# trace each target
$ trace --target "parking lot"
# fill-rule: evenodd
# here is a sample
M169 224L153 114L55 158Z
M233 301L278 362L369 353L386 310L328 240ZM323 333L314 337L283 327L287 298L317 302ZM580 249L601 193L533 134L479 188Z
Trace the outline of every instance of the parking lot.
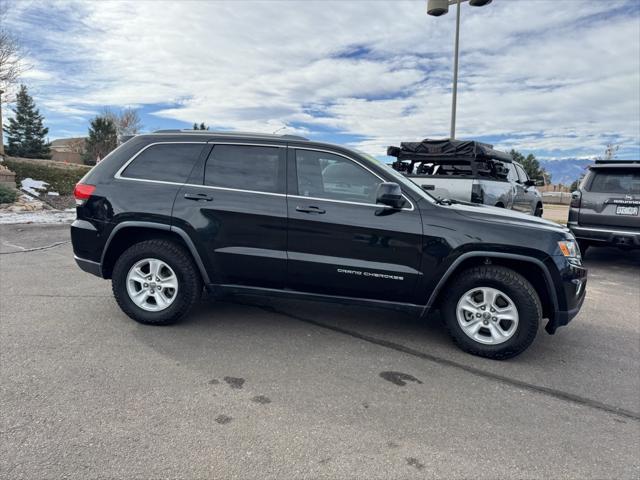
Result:
M497 362L471 356L456 349L442 329L437 314L423 320L390 311L293 301L238 298L233 302L206 299L186 321L174 327L155 328L137 324L122 314L111 295L110 284L77 269L68 242L68 226L3 225L0 235L0 372L2 388L0 395L0 474L3 478L94 477L143 478L163 477L294 478L421 478L426 477L639 478L640 472L640 253L593 248L585 261L590 270L587 300L577 319L551 337L541 329L534 345L514 360Z

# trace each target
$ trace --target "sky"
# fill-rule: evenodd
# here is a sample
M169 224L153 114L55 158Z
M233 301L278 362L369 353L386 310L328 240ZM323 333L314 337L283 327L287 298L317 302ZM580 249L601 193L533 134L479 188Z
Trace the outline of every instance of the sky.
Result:
M455 6L447 15L437 18L426 15L426 1L202 1L1 1L4 25L23 45L30 68L22 78L45 118L51 139L86 135L89 120L104 109L139 108L146 132L164 128L189 128L195 122L205 122L211 129L301 134L312 139L349 145L377 156L384 156L387 146L427 138L449 137ZM484 8L461 4L461 19L457 138L486 141L504 149L514 148L546 160L588 158L601 155L608 143L619 144L618 158L640 158L640 0L495 0Z

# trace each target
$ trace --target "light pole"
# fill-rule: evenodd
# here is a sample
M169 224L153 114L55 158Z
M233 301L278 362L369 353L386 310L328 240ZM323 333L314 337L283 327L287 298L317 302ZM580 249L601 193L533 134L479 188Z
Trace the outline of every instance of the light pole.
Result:
M427 12L429 15L438 17L448 13L449 5L457 5L456 18L454 64L452 95L451 125L450 132L450 138L454 140L455 136L456 115L457 95L458 68L459 58L459 38L460 16L461 3L467 1L472 6L480 7L489 4L493 0L428 0Z

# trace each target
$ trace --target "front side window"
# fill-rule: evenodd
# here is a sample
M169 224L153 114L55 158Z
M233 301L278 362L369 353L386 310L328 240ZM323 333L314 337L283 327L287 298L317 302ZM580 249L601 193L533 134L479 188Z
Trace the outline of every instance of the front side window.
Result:
M519 178L519 182L524 184L528 179L528 177L526 173L523 168L518 165L515 165L516 168L518 172Z
M296 150L296 163L298 194L302 196L375 204L378 185L382 183L380 179L354 162L338 155L316 151L304 150Z
M126 167L121 176L127 178L161 181L176 183L185 183L195 163L203 150L204 144L191 143L172 143L152 145L145 149Z
M640 195L640 172L634 172L630 170L612 170L592 170L594 176L589 191L596 193L624 194L633 195Z
M519 182L518 174L517 173L515 164L511 164L507 166L508 170L508 174L507 175L509 180L513 182Z
M234 145L215 145L206 164L204 184L210 186L273 193L284 193L284 149L273 147Z

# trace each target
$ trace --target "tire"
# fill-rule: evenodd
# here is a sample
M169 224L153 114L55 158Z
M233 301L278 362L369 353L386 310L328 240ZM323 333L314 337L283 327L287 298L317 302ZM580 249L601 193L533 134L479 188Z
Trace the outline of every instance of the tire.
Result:
M171 241L158 239L145 241L135 244L124 251L115 263L112 276L112 290L118 304L124 313L137 322L150 325L167 325L175 323L184 317L199 300L203 286L201 277L189 253L179 245ZM135 272L142 272L149 260L156 261L153 265L162 265L166 267L163 272L170 283L175 284L175 289L161 286L154 294L148 295L149 289L145 292L148 302L143 303L144 307L136 304L129 293L130 289L136 290L143 287L141 283L131 279L130 274L136 268ZM162 287L164 290L163 303L170 303L166 306L156 303L158 311L149 311L145 308L154 308L152 303L160 298ZM156 285L146 284L150 288ZM138 278L134 272L134 277Z
M542 307L538 294L530 283L520 274L506 267L487 265L464 270L451 281L443 299L442 312L446 326L455 343L463 350L474 355L499 360L507 359L517 356L528 348L536 337L542 315ZM490 313L490 308L479 309L485 299L483 291L487 292L487 300L498 290L500 294L490 305L504 307L495 314ZM463 323L469 331L479 327L474 339L463 330ZM463 298L474 298L473 302L468 304L463 302ZM509 314L518 321L505 320ZM515 308L515 317L512 309L504 305L510 305ZM501 333L494 335L498 326ZM463 320L459 321L459 313L462 313ZM504 315L504 319L492 315ZM483 299L479 304L474 302Z
M534 212L534 216L538 217L542 217L543 213L543 208L542 204L537 204Z

